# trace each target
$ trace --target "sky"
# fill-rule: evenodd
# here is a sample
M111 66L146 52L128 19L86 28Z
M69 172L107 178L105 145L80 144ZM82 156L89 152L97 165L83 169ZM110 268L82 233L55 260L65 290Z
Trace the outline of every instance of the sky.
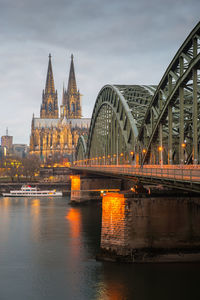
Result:
M14 137L14 143L29 143L32 115L39 117L42 98L42 91L45 86L49 52L51 53L55 87L58 92L58 101L61 105L63 83L67 87L71 54L74 53L74 60L77 84L82 96L82 113L84 117L91 117L95 101L99 91L105 84L158 84L171 61L179 48L193 28L199 22L200 0L194 0L77 0L0 0L0 136L5 135L7 126L10 135Z

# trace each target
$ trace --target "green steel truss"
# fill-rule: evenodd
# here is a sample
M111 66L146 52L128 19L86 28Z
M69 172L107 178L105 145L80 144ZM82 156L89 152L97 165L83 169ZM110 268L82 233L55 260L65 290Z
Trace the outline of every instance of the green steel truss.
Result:
M97 97L92 116L88 139L86 149L81 145L81 139L79 139L77 150L77 160L81 159L94 164L121 164L125 163L138 164L198 164L200 160L200 89L200 21L187 38L178 51L167 69L158 86L131 85L107 85L102 88Z
M86 157L86 147L87 137L85 134L83 137L83 135L79 137L76 149L76 159L80 161L80 160L84 160Z

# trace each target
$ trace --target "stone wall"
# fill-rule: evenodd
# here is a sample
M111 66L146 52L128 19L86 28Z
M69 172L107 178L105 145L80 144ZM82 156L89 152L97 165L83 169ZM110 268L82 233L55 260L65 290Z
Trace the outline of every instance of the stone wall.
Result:
M101 255L108 258L142 262L155 261L187 261L196 260L200 261L200 200L191 198L139 198L125 199L123 194L108 194L102 198L102 222L101 245L102 252Z

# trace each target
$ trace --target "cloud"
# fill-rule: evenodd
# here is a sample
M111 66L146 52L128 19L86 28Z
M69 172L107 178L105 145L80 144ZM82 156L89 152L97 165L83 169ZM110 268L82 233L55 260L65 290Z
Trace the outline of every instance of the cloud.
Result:
M0 135L4 134L6 126L14 137L14 143L29 143L31 119L33 112L38 116L42 99L42 91L45 85L48 58L48 54L52 53L53 70L56 89L58 90L59 102L61 102L63 82L67 85L71 52L75 57L75 67L78 87L83 95L82 103L84 116L91 116L94 103L98 93L102 86L108 83L137 84L158 84L165 70L178 49L189 33L199 20L199 14L200 2L196 0L187 1L183 0L174 1L170 0L154 0L150 1L144 0L137 1L133 0L113 0L109 1L103 0L76 0L72 1L62 0L28 0L0 0L0 90L1 96L0 103L1 107L0 114Z

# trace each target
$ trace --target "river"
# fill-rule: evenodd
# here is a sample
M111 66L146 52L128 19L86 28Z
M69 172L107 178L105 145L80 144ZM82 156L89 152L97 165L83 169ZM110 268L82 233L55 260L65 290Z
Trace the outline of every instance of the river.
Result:
M30 199L26 198L0 198L0 300L49 300L53 299L62 300L168 300L199 299L199 285L200 281L199 274L200 264L129 264L95 261L95 255L99 252L101 225L101 206L97 204L75 207L68 206L69 197L57 198Z

